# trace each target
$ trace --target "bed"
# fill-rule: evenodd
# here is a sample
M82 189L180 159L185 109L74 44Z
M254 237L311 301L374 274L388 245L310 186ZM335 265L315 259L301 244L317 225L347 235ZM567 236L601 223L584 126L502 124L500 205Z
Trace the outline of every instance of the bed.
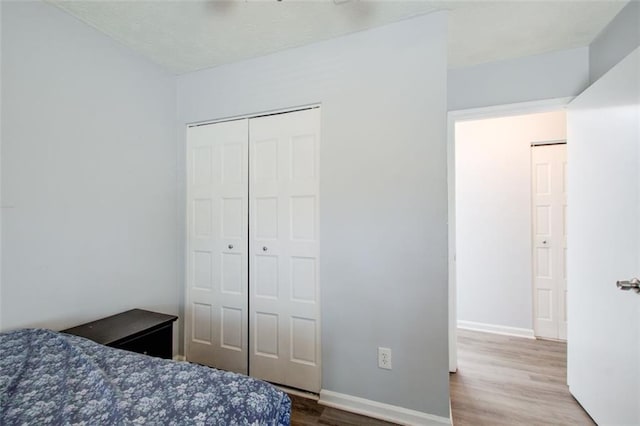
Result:
M207 425L289 425L291 402L286 394L267 383L245 376L188 363L161 359L104 346L80 337L43 329L24 329L0 334L0 425L27 424L145 424L178 425L192 424Z

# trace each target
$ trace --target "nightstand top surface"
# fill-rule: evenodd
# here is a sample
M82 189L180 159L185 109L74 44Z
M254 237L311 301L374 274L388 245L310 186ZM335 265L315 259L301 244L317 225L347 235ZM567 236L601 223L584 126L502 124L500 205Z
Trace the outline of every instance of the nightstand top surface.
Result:
M133 309L115 315L100 319L61 331L61 332L75 335L87 338L101 344L110 345L120 341L126 340L163 327L177 320L177 316L164 314L140 309Z

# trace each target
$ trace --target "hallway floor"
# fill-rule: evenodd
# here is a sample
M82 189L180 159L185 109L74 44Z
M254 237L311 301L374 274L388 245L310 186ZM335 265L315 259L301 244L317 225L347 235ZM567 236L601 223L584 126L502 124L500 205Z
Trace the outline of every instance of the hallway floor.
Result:
M593 421L571 395L566 384L566 343L522 338L464 330L458 330L458 372L450 375L452 413L455 426L477 425L594 425Z

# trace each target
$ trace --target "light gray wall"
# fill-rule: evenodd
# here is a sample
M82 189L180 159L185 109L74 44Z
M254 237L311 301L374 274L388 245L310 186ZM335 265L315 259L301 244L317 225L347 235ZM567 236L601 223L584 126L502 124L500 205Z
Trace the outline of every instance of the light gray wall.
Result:
M2 237L2 214L3 210L2 201L2 154L2 134L2 102L0 101L0 330L3 330L2 313L2 296L3 292L2 287L2 243L1 245ZM0 0L0 100L2 99L2 55L1 51L2 41L2 16L3 2Z
M450 69L448 75L448 110L450 111L539 100L575 96L583 91L589 85L589 48L584 47L539 55L488 63L464 68Z
M40 326L59 329L137 306L173 314L178 311L176 201L175 109L176 103L174 78L107 37L52 6L38 2L3 2L2 25L2 229L2 326L6 329L31 326Z
M322 103L321 181L320 192L322 340L323 388L449 418L447 339L447 224L446 147L446 14L438 13L255 59L178 77L178 115L184 144L184 123L228 117L314 103ZM393 371L377 369L377 346L393 349Z
M635 0L629 2L619 13L614 19L596 38L589 47L590 82L593 82L603 75L637 47L640 46L640 1Z

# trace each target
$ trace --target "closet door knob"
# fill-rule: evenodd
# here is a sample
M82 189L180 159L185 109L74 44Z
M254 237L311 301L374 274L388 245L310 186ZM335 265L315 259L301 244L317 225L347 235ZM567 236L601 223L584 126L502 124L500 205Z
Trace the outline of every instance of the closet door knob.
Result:
M228 249L233 249L234 248L233 244L229 244L228 247Z
M265 246L263 246L262 250L263 248L263 252L264 250L265 252L269 249Z

